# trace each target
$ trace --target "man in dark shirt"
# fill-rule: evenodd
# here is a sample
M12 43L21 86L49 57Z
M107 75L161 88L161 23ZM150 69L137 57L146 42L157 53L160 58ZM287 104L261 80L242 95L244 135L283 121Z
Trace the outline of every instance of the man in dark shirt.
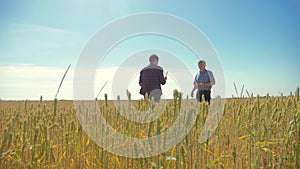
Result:
M149 62L151 63L140 71L139 85L141 86L140 92L145 98L147 94L148 95L150 100L154 99L155 102L159 102L162 94L161 88L161 84L163 85L166 83L167 77L164 77L162 67L158 66L158 61L159 59L157 55L156 54L152 54L149 58Z

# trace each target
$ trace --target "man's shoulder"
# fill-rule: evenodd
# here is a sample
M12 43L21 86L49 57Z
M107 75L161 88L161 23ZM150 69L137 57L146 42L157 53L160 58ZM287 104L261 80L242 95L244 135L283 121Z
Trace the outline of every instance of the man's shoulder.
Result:
M205 69L205 71L203 73L204 77L205 75L209 75L213 74L212 71ZM200 74L203 74L199 71L198 71L195 76L196 77L200 76Z
M149 65L145 67L140 71L151 70L155 69L153 70L159 70L163 71L163 68L157 65Z
M206 68L207 73L212 73L212 71L211 70L207 70Z
M156 69L162 70L164 69L160 66L156 66Z
M213 74L213 72L209 70L206 70L209 75Z

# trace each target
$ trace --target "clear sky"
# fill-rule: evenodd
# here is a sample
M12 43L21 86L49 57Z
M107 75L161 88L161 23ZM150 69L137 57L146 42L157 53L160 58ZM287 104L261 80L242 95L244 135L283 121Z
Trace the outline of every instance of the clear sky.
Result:
M9 0L11 1L0 1L0 99L38 99L42 94L45 99L53 99L60 81L67 66L72 63L70 71L67 75L59 94L58 99L73 99L73 77L75 66L82 49L87 42L96 32L109 23L119 18L143 12L156 12L170 14L182 18L191 23L204 33L214 46L218 54L225 77L226 87L226 96L230 97L235 94L233 82L237 84L238 91L244 84L246 90L255 95L278 95L282 94L287 95L300 85L300 31L300 0L230 0L226 1L208 0L175 1L171 0L102 0L98 1L70 0L59 0L27 1ZM99 98L103 99L103 93L111 93L110 87L113 82L109 80L107 76L112 76L118 66L117 62L121 56L111 54L102 68L106 76L95 76L95 96L105 81L109 81ZM160 37L160 48L165 48L170 52L173 48L179 59L187 60L187 64L195 75L198 70L196 60L189 60L189 56L178 54L185 49L176 46L175 41L173 46L162 45L170 40ZM122 55L122 49L130 48L136 44L145 44L136 49L136 53L143 48L148 49L156 46L145 46L157 37L146 36L132 41L128 40L128 46L116 48ZM138 71L132 78L128 87L136 99L142 97L137 92L139 87L137 83ZM171 97L173 88L176 88L176 79L169 78L169 84L163 88L166 99ZM161 55L160 63L162 67L170 65ZM191 86L181 86L181 88L192 89L192 82L187 82ZM137 64L146 66L148 64L146 55L145 62ZM218 90L213 91L214 95L218 95ZM209 69L212 63L207 63L207 68Z

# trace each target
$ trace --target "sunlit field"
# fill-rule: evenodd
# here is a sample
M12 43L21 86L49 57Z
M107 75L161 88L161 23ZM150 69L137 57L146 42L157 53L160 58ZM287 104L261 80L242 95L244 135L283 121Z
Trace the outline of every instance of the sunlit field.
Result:
M114 105L113 101L101 100L97 102L102 114L112 127L123 134L133 137L144 138L159 134L164 131L175 121L179 111L178 106L185 101L196 102L198 109L196 123L186 137L178 144L168 151L156 156L145 158L131 158L119 156L106 151L91 140L80 125L72 101L0 101L0 168L77 168L106 168L110 169L121 168L135 169L170 168L186 169L195 168L234 168L238 169L247 168L300 168L300 111L299 90L290 96L266 97L253 96L248 98L235 98L227 99L220 123L210 138L204 142L199 142L199 137L207 115L209 105L205 103L198 103L194 100L188 100L175 95L173 100L168 100L166 109L157 120L144 124L137 124L119 115L118 110ZM149 102L142 100L132 102L136 108L141 110L149 108Z

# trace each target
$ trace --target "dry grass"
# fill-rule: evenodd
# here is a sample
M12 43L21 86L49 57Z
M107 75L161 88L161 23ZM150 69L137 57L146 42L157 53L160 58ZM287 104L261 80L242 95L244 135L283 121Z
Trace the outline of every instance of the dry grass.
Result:
M91 141L80 125L71 101L45 101L41 102L35 101L0 101L0 168L123 168L230 168L300 168L299 160L300 144L300 106L299 95L286 97L257 97L238 99L228 99L226 103L223 117L217 129L210 139L200 144L198 139L207 114L208 104L199 104L199 110L196 123L186 138L169 151L158 156L141 159L134 159L117 156L104 150ZM179 105L178 101L169 101L167 110L156 120L148 124L138 124L129 121L119 115L111 101L98 101L99 106L108 122L116 129L126 135L144 138L162 131L172 124L176 118L175 107ZM150 106L141 101L133 101L138 110ZM175 157L177 160L166 160L167 156Z

